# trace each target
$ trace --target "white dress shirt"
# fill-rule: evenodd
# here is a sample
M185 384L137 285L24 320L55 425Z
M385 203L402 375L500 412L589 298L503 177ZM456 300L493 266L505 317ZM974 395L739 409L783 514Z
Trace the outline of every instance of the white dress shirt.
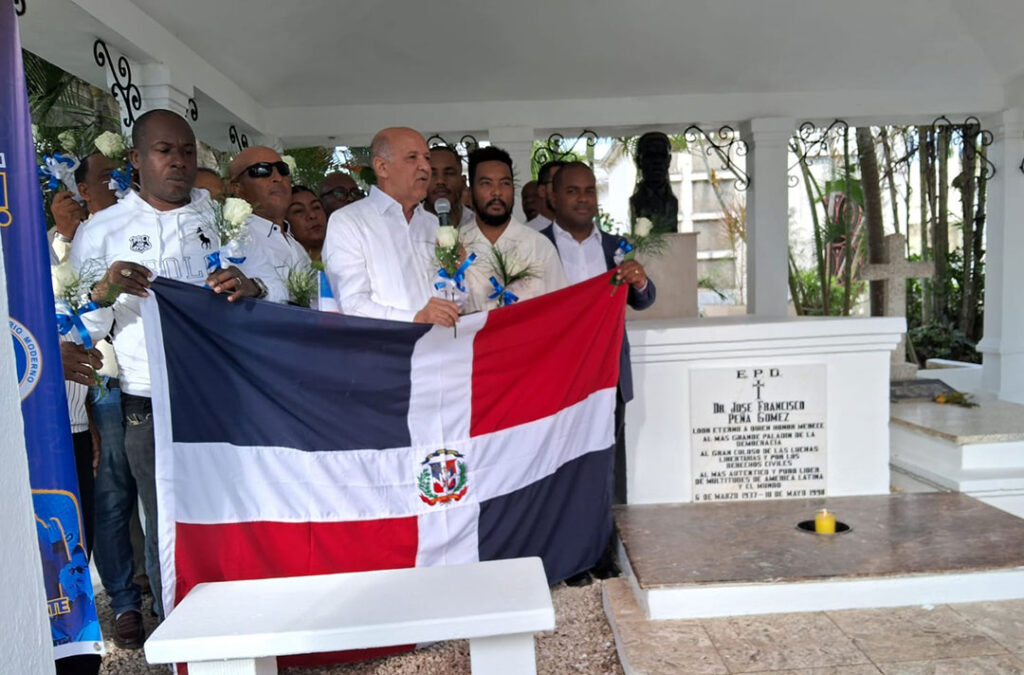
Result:
M512 218L494 245L520 265L531 265L536 273L535 278L520 280L508 289L522 301L568 286L556 249L545 236L528 228ZM462 227L460 231L460 240L468 253L476 253L477 259L467 270L466 275L469 294L466 305L466 313L495 308L498 301L488 298L495 291L489 280L491 276L496 276L491 242L487 239L474 218L473 223Z
M252 246L261 248L264 257L274 269L274 279L263 279L269 288L272 283L283 289L284 301L288 300L287 280L290 270L310 268L311 259L302 245L289 233L282 231L281 227L271 221L254 214L249 216L247 223L252 239Z
M460 219L459 227L460 227L474 223L476 219L476 215L474 211L470 208L464 205L463 206Z
M406 221L401 204L375 186L367 197L331 214L321 255L331 287L345 314L411 322L431 297L437 218L418 204L410 221Z
M530 228L538 232L542 231L552 224L552 221L543 215L539 214L526 222L525 225Z
M133 191L114 205L97 213L92 219L81 225L75 235L69 257L73 269L79 272L99 265L103 271L116 261L134 262L148 268L153 274L201 286L208 275L206 255L219 249L220 241L213 224L214 210L206 190L193 190L189 204L163 212L148 204ZM123 392L137 396L150 396L150 376L140 306L140 297L121 293L112 305L86 313L81 319L96 342L111 332ZM274 295L276 288L272 277L274 273L261 249L255 249L239 267L248 277L262 278L270 291L269 300L281 302L282 298Z
M594 226L590 233L582 242L578 242L570 233L563 229L556 223L553 228L557 249L560 256L565 275L570 284L575 284L608 271L603 249L599 230Z

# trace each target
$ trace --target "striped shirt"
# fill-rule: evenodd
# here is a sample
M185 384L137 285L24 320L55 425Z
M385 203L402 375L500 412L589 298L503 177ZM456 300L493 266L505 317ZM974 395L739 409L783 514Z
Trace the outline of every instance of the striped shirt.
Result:
M88 386L64 379L72 434L89 430L89 422L86 407L86 401L88 397ZM73 342L72 333L60 337L61 342Z

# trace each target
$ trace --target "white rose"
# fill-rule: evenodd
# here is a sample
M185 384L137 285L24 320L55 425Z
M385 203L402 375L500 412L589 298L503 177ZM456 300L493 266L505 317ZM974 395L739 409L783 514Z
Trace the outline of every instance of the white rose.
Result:
M65 130L58 135L58 141L62 149L70 153L75 151L77 147L77 142L73 133L69 130Z
M645 237L649 236L653 228L653 224L651 220L645 217L641 217L636 220L633 229L634 235L638 237Z
M66 289L74 283L76 275L70 263L67 261L58 265L51 267L51 278L54 295L59 299L64 294Z
M238 226L245 222L248 217L252 214L252 207L249 203L242 199L233 197L228 197L224 203L223 208L223 217L225 221L234 226Z
M297 165L296 161L292 156L288 155L282 156L282 160L289 166L290 172L293 176L297 173Z
M437 246L443 249L448 249L454 247L458 241L458 233L455 227L451 226L440 226L437 231Z
M120 134L108 131L106 131L96 138L94 143L98 150L106 157L116 157L123 153L125 149L124 141Z

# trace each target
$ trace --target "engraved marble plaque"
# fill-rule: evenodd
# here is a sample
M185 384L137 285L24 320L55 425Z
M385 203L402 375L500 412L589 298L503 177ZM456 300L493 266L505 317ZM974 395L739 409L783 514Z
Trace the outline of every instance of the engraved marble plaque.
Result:
M826 366L822 364L769 366L756 365L691 371L690 394L693 502L754 500L824 496L826 488Z

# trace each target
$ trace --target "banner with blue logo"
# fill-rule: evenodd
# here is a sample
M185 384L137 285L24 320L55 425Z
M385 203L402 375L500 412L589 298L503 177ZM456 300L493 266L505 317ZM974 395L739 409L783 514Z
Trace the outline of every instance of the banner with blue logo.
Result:
M93 597L86 548L55 315L46 230L16 18L12 4L3 2L0 6L0 233L6 270L10 312L9 325L14 344L26 438L31 483L55 657L102 653L103 645Z

